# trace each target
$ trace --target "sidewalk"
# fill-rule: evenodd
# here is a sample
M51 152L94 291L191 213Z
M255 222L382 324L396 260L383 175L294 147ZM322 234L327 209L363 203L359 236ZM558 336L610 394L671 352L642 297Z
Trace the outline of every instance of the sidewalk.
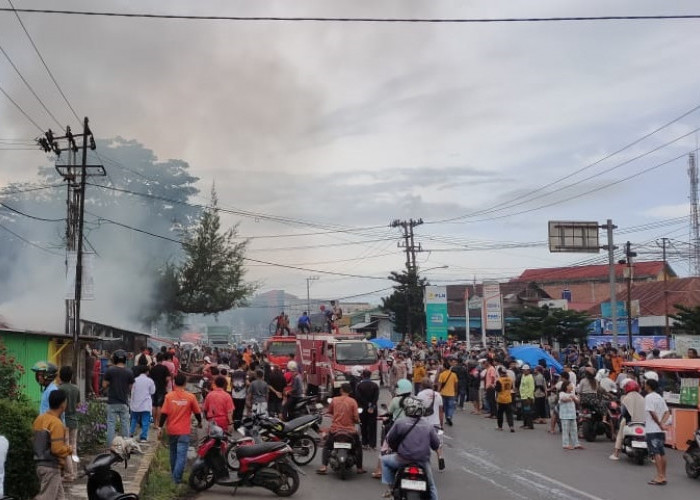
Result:
M117 463L112 468L121 475L124 485L125 493L132 493L139 494L143 482L147 472L155 455L158 443L155 436L155 432L150 432L148 443L141 443L143 454L133 453L128 462L128 466L125 470L123 463ZM81 477L72 483L64 483L66 497L72 499L87 499L87 477ZM81 462L79 466L82 471L82 466L91 463L96 455L91 455L87 456L81 456Z

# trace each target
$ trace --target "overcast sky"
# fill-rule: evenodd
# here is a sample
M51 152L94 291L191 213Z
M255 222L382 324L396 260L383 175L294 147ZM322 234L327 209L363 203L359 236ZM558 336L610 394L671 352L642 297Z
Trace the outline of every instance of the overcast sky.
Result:
M288 217L308 224L283 224L224 216L226 224L240 223L240 233L249 236L307 233L333 227L374 227L360 232L254 240L249 257L320 270L382 277L402 268L404 259L397 245L398 230L387 227L391 219L422 218L428 223L496 207L504 209L450 223L425 224L416 230L424 250L419 259L430 280L504 279L530 267L543 267L582 261L590 255L550 255L546 247L478 249L490 242L544 242L549 219L614 220L621 230L688 214L687 157L626 181L606 186L696 149L700 110L618 155L527 198L529 192L591 164L700 104L699 80L700 20L506 24L408 24L188 21L59 16L26 13L21 16L61 86L80 115L89 115L94 133L101 138L120 136L140 141L160 157L186 160L205 194L215 180L221 205ZM62 1L62 9L230 15L389 17L497 17L700 13L697 1L532 1L524 2L371 0L328 1ZM386 281L333 276L252 265L248 276L263 283L262 291L278 287L305 297L307 276L318 274L311 296L344 297L390 286ZM0 43L61 122L75 124L12 13L0 12ZM0 184L34 179L36 167L47 162L42 152L0 151ZM56 126L1 57L0 84L44 129ZM39 132L0 95L0 139L28 139ZM688 224L678 220L676 224L618 236L621 242L648 243L661 236L688 240ZM16 8L56 8L56 2L15 0ZM608 172L615 166L686 134L687 138ZM680 273L688 273L686 262L673 263ZM378 293L357 300L376 300Z

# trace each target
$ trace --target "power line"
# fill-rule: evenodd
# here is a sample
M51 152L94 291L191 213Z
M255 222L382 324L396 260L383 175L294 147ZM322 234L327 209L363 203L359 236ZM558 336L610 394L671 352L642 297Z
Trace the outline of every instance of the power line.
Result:
M655 134L700 109L700 104L651 132L613 152L583 167L531 191L509 200L472 213L431 222L428 224L451 222L467 218L505 210L525 204L554 194L549 192L531 198L531 196L591 168L636 145ZM556 191L557 193L564 189L568 189L589 180L622 167L679 141L697 132L699 127L687 133L637 156L619 163L614 166L565 186ZM517 203L511 203L518 200L524 200Z
M52 251L27 239L13 231L0 223L0 228L6 231L25 243L31 246L39 249L49 254L56 256L64 257L63 255Z
M8 195L18 194L54 188L63 186L63 184L54 184L50 185L46 185L33 187L30 187L19 189L0 188L0 197Z
M49 68L42 55L18 13L25 10L23 9L15 9L12 0L8 0L8 1L12 9L2 8L3 11L13 11L18 21L46 70L57 89L75 118L79 123L81 120L74 109Z
M62 126L58 120L48 108L19 70L15 64L7 53L0 44L0 51L5 57L13 68L19 77L25 85L39 102L48 115L51 117L60 129Z
M24 116L28 121L32 124L43 134L43 130L29 115L9 94L3 89L0 84L0 91Z
M525 23L558 22L613 21L679 20L691 20L700 19L700 14L642 15L592 16L535 17L489 18L397 18L355 17L323 17L301 16L297 17L275 16L242 16L196 15L136 13L101 11L43 9L13 9L0 7L0 11L9 11L38 14L132 18L211 21L242 21L265 22L321 22L344 23L389 23L436 24L469 24L492 23Z
M31 219L40 221L49 222L63 222L67 219L64 218L58 219L45 218L36 216L23 212L8 205L4 203L0 202L0 205L10 211Z

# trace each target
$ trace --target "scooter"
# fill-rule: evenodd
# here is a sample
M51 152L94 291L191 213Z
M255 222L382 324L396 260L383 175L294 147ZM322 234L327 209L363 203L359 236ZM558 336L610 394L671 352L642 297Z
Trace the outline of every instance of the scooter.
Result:
M226 448L224 430L212 424L209 434L210 439L200 447L201 453L193 465L189 482L190 486L194 489L200 491L209 487L215 483L225 486L242 487L263 487L282 497L291 496L298 490L300 471L289 458L293 450L285 442L254 444L241 444L235 448L235 455L238 465L237 475L233 476L229 472L222 450ZM201 448L208 445L206 451Z
M283 441L289 444L293 450L292 460L298 465L306 465L312 461L316 455L320 438L318 433L322 419L322 415L305 415L286 422L273 417L255 415L243 419L242 423L247 435L253 436L257 442L274 441Z
M422 466L415 464L411 464L401 467L397 470L392 487L392 495L393 500L428 500L431 498L429 481L426 473Z
M332 470L338 473L342 480L346 479L351 469L357 465L356 460L358 451L359 441L357 432L336 432L333 436L333 447L329 459L329 464ZM357 412L362 413L362 407Z
M323 408L323 404L321 404L317 395L312 396L306 396L298 399L289 410L289 419L292 420L305 415L317 415Z
M643 465L648 455L648 451L644 423L637 423L633 422L626 425L623 431L622 451L633 461L639 465Z
M126 467L131 454L134 450L140 450L139 446L131 439L126 439L119 437L115 437L110 452L98 455L91 463L84 468L85 473L88 477L87 490L88 496L88 500L139 500L138 494L128 493L124 493L124 488L122 479L119 473L115 471L111 468L114 463L124 462Z
M612 437L611 426L604 421L603 416L595 404L590 404L582 403L581 411L579 415L580 421L581 434L586 441L591 442L595 441L597 436L605 434L610 440Z
M687 443L689 447L684 454L683 457L686 463L685 466L686 473L688 477L694 479L700 477L700 430L696 430L694 437L694 440L688 440Z
M254 445L255 441L248 436L241 439L228 439L222 428L211 422L207 437L197 450L198 457L194 462L188 483L191 488L196 491L204 491L220 481L224 483L230 479L229 470L236 471L241 467L234 450L240 446Z

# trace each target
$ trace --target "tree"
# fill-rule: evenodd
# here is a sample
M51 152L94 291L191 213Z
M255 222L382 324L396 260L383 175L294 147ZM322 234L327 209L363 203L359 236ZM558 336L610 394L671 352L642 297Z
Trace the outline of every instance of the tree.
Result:
M689 307L679 304L673 305L678 312L668 316L675 321L673 328L675 332L693 335L700 335L700 306Z
M392 294L387 297L382 298L382 311L389 313L393 313L395 317L395 329L405 335L425 332L425 315L423 307L423 291L425 286L429 285L426 279L419 277L417 272L413 270L405 270L400 273L392 271L388 279L397 283ZM410 314L410 329L408 320Z
M592 320L587 314L576 311L557 309L552 309L544 306L540 308L524 308L509 314L514 320L506 324L506 337L512 340L526 341L545 340L551 344L554 339L563 344L584 342L588 334L588 328Z
M217 314L231 309L240 304L255 290L255 285L243 281L245 271L243 265L247 241L235 242L237 226L222 232L217 207L218 201L213 187L211 206L204 210L198 223L192 228L184 232L182 245L186 258L178 271L179 287L176 299L176 310L185 313Z

